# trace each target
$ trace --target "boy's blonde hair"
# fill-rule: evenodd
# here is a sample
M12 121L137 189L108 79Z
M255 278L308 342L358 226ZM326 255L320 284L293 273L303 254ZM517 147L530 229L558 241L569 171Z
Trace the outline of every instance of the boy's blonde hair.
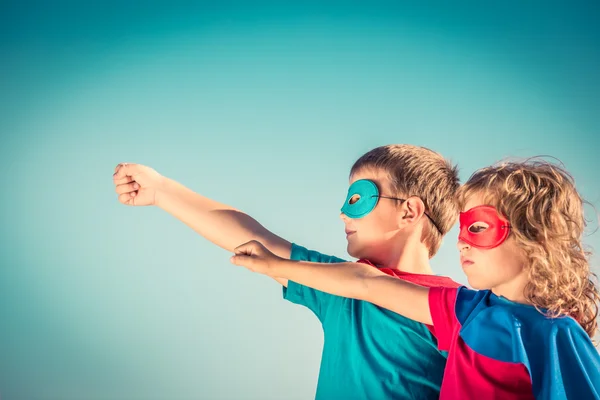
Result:
M356 161L351 170L350 176L365 168L374 168L387 173L393 190L395 190L395 194L404 198L411 196L419 197L425 204L427 214L436 224L429 223L424 230L422 240L429 250L429 257L433 257L440 247L443 235L447 233L456 221L459 209L455 196L459 187L458 168L445 159L439 154L427 148L404 144L397 144L378 147L366 153Z
M510 221L510 233L529 260L528 270L529 278L525 290L525 297L540 310L553 317L568 315L575 319L592 338L597 328L598 305L600 297L591 272L588 259L590 253L584 250L582 240L585 223L583 212L583 201L576 189L572 176L562 167L540 159L531 159L521 162L505 162L476 171L458 192L459 203L462 207L473 194L481 194L485 203L493 206Z

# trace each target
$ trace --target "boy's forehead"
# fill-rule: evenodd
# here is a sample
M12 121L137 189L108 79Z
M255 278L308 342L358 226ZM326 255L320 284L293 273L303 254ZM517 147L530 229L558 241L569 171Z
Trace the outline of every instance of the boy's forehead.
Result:
M370 180L375 182L382 188L390 188L390 180L388 174L383 171L377 169L371 168L364 168L357 171L350 176L349 186L350 185L359 180Z

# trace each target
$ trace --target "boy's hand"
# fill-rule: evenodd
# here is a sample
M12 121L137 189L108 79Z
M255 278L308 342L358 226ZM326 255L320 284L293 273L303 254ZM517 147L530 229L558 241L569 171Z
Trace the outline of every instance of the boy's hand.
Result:
M138 206L142 206L155 205L157 192L161 189L167 179L151 168L143 165L137 164L121 163L115 168L115 172L113 176L113 181L115 185L115 191L119 195L118 199L122 204Z
M276 263L284 260L271 252L258 241L252 240L234 249L235 255L231 257L231 262L236 265L245 267L251 271L267 275L272 277L276 277L275 272Z

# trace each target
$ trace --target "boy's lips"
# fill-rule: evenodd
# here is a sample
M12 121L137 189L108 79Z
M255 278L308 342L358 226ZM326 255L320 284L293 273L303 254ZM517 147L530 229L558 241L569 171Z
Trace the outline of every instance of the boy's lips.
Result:
M345 231L347 237L355 233L356 231L351 230L347 229Z

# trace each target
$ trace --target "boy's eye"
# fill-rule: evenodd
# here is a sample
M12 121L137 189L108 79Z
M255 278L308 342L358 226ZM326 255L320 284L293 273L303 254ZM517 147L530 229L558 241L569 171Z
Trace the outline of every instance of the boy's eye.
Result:
M360 200L361 196L359 194L355 194L349 199L348 203L351 204L353 204Z
M478 221L480 222L476 222L469 226L468 230L469 232L477 234L477 233L481 233L486 230L489 226L489 225L484 222Z

